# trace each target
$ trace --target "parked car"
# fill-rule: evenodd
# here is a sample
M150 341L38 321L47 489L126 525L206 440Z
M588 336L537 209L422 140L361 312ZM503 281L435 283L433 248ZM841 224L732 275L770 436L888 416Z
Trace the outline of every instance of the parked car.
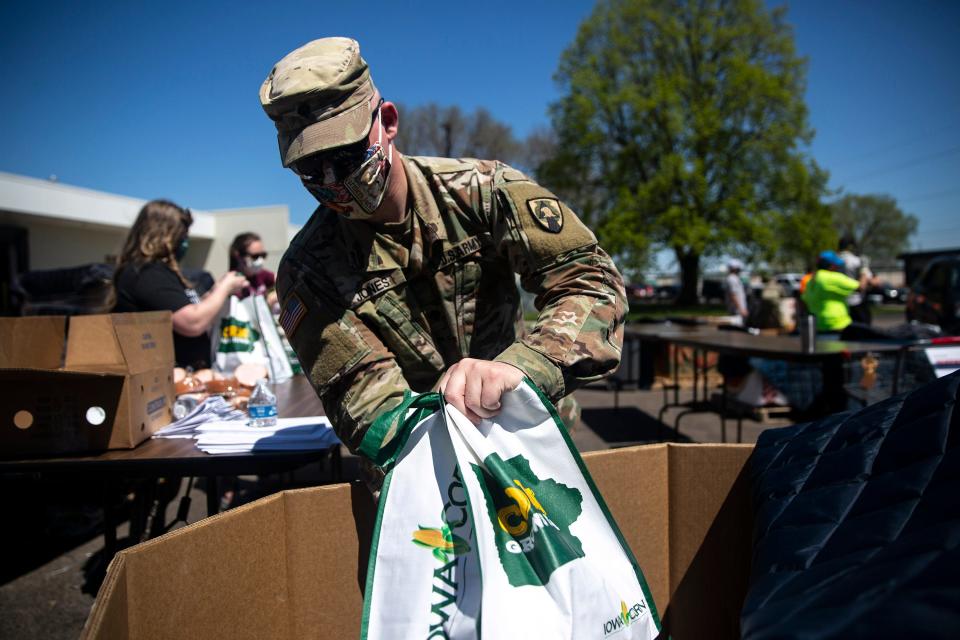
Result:
M781 287L783 294L788 297L799 295L800 289L800 284L804 274L798 273L783 273L775 276L777 282Z
M881 282L878 286L870 288L867 293L868 297L872 302L878 303L903 303L906 299L906 287L895 287L888 282Z
M675 284L658 285L655 290L655 297L660 300L674 300L679 296L681 289L680 285Z
M625 285L626 293L629 301L644 301L653 300L655 296L655 289L653 285L641 283L633 283Z
M725 298L725 294L723 281L718 279L706 279L702 280L700 296L701 300L706 303L722 303Z
M938 325L948 334L960 334L960 256L944 256L930 261L921 274L913 284L907 299L906 310L906 319Z

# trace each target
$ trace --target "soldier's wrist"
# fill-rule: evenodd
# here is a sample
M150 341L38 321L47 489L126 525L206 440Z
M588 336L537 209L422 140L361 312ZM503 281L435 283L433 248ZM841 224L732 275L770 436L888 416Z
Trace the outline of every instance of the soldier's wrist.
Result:
M545 355L522 342L517 341L511 345L493 360L508 364L518 369L544 392L551 400L561 397L566 393L562 371L556 363Z

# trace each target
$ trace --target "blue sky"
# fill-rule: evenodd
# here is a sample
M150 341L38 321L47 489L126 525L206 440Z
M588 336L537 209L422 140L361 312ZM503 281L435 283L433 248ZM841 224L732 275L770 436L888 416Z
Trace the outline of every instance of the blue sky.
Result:
M559 96L552 80L561 53L593 6L591 2L359 2L205 3L8 2L0 4L0 70L4 79L0 125L0 170L42 178L55 174L60 182L142 198L168 197L198 210L287 203L293 222L303 223L316 204L291 173L280 168L274 130L260 108L256 92L275 61L294 48L318 36L345 35L358 39L378 85L386 97L412 106L423 103L457 104L469 111L483 105L521 136L547 123L546 106ZM799 52L809 58L807 98L816 135L810 152L831 174L831 185L853 193L889 193L922 221L913 246L926 249L960 244L960 3L949 1L801 1L789 4Z

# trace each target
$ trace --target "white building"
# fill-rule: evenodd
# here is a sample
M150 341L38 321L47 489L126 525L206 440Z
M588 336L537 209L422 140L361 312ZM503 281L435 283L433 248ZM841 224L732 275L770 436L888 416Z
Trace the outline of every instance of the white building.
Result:
M49 269L74 266L94 262L108 262L119 253L127 233L145 201L138 199L12 174L0 172L0 279L9 278L10 271ZM185 267L202 268L217 278L227 270L229 246L236 234L253 230L262 237L268 256L265 266L274 272L289 241L299 228L290 224L288 207L284 204L259 207L205 211L192 210L195 219L190 230L190 249L183 262ZM24 246L27 256L22 256Z

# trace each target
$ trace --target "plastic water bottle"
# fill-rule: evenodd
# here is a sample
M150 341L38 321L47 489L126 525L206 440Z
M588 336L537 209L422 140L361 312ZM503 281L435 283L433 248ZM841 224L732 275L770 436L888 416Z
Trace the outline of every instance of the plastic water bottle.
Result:
M199 401L196 395L180 395L175 401L173 407L173 414L174 420L179 420L183 418L195 409L199 405Z
M248 404L249 425L253 427L271 427L276 425L277 421L277 402L275 394L268 387L265 379L260 379L257 383L249 399Z

